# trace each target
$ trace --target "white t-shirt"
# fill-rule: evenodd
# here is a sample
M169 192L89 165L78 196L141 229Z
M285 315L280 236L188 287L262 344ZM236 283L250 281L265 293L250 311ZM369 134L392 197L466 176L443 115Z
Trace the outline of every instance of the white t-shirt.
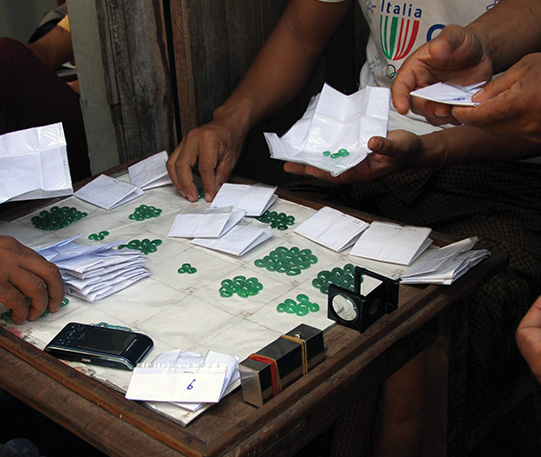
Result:
M357 0L370 28L366 52L367 58L360 75L360 88L368 85L384 87L390 87L397 71L403 62L414 50L439 34L444 27L451 24L467 25L496 4L500 0L421 0L399 1L377 0ZM422 134L436 130L424 118L410 113L406 117L398 114L392 108L389 121L389 130L400 128ZM318 0L330 3L338 3L346 0Z

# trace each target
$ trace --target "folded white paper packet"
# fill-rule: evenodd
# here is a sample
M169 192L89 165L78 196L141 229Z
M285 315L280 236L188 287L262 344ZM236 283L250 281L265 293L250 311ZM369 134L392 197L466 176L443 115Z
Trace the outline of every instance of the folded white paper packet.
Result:
M311 165L331 173L336 176L360 163L370 152L367 143L372 136L386 136L390 105L390 89L368 86L350 95L345 95L325 84L320 94L313 98L302 118L294 124L288 132L279 138L275 133L264 133L272 158Z
M10 200L26 200L57 197L71 195L73 191L68 162L66 144L62 123L58 123L9 133L0 136L0 203Z

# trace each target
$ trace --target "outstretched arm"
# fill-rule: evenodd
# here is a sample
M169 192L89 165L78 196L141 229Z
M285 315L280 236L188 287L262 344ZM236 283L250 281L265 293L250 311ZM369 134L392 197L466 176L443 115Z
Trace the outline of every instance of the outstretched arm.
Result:
M212 200L222 183L227 180L239 156L247 133L253 125L294 98L305 83L316 59L351 5L351 0L336 4L319 2L315 0L291 0L280 20L239 85L227 101L214 112L213 121L189 132L169 158L167 165L170 176L175 186L183 196L192 201L197 200L198 192L193 181L192 168L197 162L207 202Z

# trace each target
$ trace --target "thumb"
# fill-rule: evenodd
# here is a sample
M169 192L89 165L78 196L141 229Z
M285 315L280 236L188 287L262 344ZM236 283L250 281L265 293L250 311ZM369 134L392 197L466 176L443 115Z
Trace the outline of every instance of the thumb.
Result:
M429 42L429 52L437 67L441 69L445 69L456 70L462 68L467 68L476 64L481 61L484 53L483 48L477 36L469 30L463 27L456 25L449 25L443 29L440 35Z

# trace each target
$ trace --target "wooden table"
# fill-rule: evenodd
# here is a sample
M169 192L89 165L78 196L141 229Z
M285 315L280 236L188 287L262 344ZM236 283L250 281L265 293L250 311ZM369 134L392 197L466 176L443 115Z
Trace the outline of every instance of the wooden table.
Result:
M464 431L455 425L464 410L465 340L467 329L467 307L462 304L464 299L504 262L503 254L494 254L450 286L400 286L398 310L382 318L363 334L337 325L325 330L326 360L259 409L244 403L240 389L232 393L184 428L134 402L102 383L80 373L10 333L0 328L0 387L104 452L112 456L273 456L292 455L333 423L357 401L370 393L390 375L421 351L425 350L426 366L426 424L425 455L435 456L460 454L464 444ZM436 236L437 243L444 244L450 240L443 236ZM318 208L317 203L300 201ZM366 220L369 215L357 213Z

